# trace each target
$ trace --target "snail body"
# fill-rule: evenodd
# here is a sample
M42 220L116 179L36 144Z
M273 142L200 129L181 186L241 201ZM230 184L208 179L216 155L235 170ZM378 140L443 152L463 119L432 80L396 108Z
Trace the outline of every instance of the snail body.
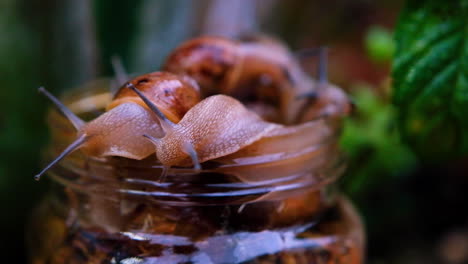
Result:
M159 117L165 131L165 135L161 138L146 135L155 145L157 158L162 164L169 167L174 165L183 166L191 163L197 168L201 162L213 159L233 153L244 147L249 145L258 140L275 128L281 126L276 124L267 122L261 119L258 115L253 112L248 110L244 105L237 100L229 96L223 95L215 95L206 98L189 110L178 124L174 124L158 111L157 106L151 106L150 100L145 100ZM134 86L131 88L143 98L146 96Z
M87 123L75 115L56 98L44 89L39 90L52 100L71 122L77 130L77 139L43 170L34 178L39 179L42 174L67 155L75 150L80 149L85 153L92 156L117 156L139 160L147 157L155 152L154 147L141 135L145 134L155 137L160 137L164 135L164 131L158 119L140 98L124 85L119 91L107 108L107 112ZM129 82L138 87L147 94L148 98L158 105L173 122L179 122L183 115L200 100L199 89L195 82L186 77L164 72L156 72L142 75Z
M136 136L143 131L154 136L162 136L164 133L160 126L158 121L153 114L144 108L134 103L124 103L103 114L96 119L86 124L77 131L78 138L84 136L87 140L79 148L88 155L95 156L118 156L127 158L140 160L155 152L150 148L143 138Z

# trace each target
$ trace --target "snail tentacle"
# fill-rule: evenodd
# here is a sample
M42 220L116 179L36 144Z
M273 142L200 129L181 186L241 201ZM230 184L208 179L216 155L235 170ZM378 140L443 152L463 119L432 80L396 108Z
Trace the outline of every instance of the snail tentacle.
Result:
M201 165L199 161L198 155L194 147L191 143L187 142L184 142L184 150L190 157L192 161L194 170L201 170Z
M56 105L56 106L66 117L73 125L77 130L78 130L83 127L84 124L85 126L85 121L84 121L75 114L67 107L54 96L43 87L39 87L38 91L43 94Z
M156 105L152 102L137 88L131 83L127 83L126 86L135 92L144 102L150 109L153 113L155 113L159 120L162 127L165 131L166 133L171 130L172 130L175 125L173 122L168 119Z
M34 179L38 181L43 174L60 161L69 154L76 150L77 149L89 140L90 137L84 134L79 137L73 142L57 157L44 168L41 172L34 176Z

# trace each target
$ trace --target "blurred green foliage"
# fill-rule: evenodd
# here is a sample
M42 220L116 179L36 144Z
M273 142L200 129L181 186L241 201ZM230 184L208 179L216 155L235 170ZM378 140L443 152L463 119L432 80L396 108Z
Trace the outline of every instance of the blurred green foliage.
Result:
M360 197L365 196L365 192L383 186L387 182L394 180L395 177L400 177L406 174L417 165L417 160L411 151L406 145L402 143L396 126L396 117L397 111L393 106L375 94L370 87L361 85L353 90L351 95L356 106L356 113L350 119L346 120L345 127L341 140L341 144L349 159L349 167L346 175L343 179L344 190L357 200Z
M0 228L2 237L11 238L15 242L18 236L22 236L25 222L30 214L31 202L37 200L40 190L32 179L25 180L25 175L32 175L35 171L40 148L46 137L45 125L43 121L44 107L40 107L40 99L34 91L39 83L39 69L37 53L40 48L37 44L36 34L30 30L24 22L22 14L18 11L19 2L12 0L5 0L0 3L0 80L1 85L0 120L0 198L2 211L0 219ZM2 243L2 248L10 252L12 246L17 247L16 243ZM25 87L30 87L31 94L24 94ZM9 263L22 263L20 260Z
M366 35L365 41L365 45L367 53L371 60L378 62L388 62L393 56L395 48L395 44L394 42L392 33L387 29L380 26L372 26L368 31Z
M393 69L394 89L394 103L399 107L399 124L404 140L422 157L429 160L440 159L445 160L468 153L468 0L446 1L424 0L426 1L409 1L402 13L396 31L396 51Z

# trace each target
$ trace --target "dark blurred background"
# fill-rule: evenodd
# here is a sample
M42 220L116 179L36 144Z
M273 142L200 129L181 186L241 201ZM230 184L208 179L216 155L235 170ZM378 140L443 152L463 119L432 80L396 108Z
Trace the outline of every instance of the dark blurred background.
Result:
M167 1L145 0L126 1L120 0L1 0L0 5L0 82L1 86L0 119L0 192L2 211L0 219L2 262L13 263L26 263L25 237L27 221L34 221L30 212L48 188L48 179L36 183L32 177L41 168L41 151L47 143L48 135L45 120L46 108L51 104L37 93L37 88L42 85L57 95L98 77L112 75L111 56L118 55L129 72L140 73L155 71L170 50L186 39L200 34L235 35L241 32L265 32L283 39L294 51L324 45L330 47L329 75L332 82L338 84L351 95L357 107L357 113L348 120L342 139L342 145L350 160L349 170L340 183L343 189L356 204L366 223L368 236L368 263L468 263L468 210L466 193L468 182L466 160L453 160L441 162L428 162L418 159L400 139L395 123L397 110L391 103L391 84L390 71L395 44L392 36L397 19L404 4L401 0L372 1L368 0L287 0L228 1L216 0L177 0ZM313 74L316 66L316 58L302 58L305 67Z

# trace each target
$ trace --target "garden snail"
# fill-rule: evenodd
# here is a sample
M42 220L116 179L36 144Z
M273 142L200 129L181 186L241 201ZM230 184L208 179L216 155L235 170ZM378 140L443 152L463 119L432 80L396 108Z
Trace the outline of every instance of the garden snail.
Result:
M266 122L253 112L246 109L244 105L235 99L225 95L215 95L206 98L189 110L180 121L178 124L171 122L146 96L130 83L128 87L135 91L148 106L157 115L165 133L164 137L155 137L151 135L143 135L153 142L156 148L156 154L160 162L167 167L175 165L181 166L188 165L190 161L195 168L200 168L199 163L227 155L235 152L247 146L260 139L270 131L281 126L273 123Z
M136 94L124 86L117 93L104 114L87 123L80 119L57 99L43 88L38 89L47 96L71 122L77 130L77 139L72 143L54 160L34 178L38 180L42 174L70 153L79 148L87 154L93 156L118 156L140 160L154 153L154 147L141 135L145 134L155 137L163 136L164 132L156 116L147 107ZM178 122L187 111L200 101L198 85L191 79L187 77L164 72L155 72L140 76L129 82L143 91L157 105L172 122Z
M271 111L272 108L280 111L276 115L279 120L270 120L289 123L293 121L300 104L296 99L297 95L309 92L314 88L312 84L304 80L309 79L297 63L292 53L277 41L263 37L254 38L247 41L239 41L218 37L199 37L186 42L174 50L169 56L165 64L164 69L171 72L186 74L195 79L200 85L202 94L209 95L220 93L230 95L247 104L251 102L262 102L261 110Z

